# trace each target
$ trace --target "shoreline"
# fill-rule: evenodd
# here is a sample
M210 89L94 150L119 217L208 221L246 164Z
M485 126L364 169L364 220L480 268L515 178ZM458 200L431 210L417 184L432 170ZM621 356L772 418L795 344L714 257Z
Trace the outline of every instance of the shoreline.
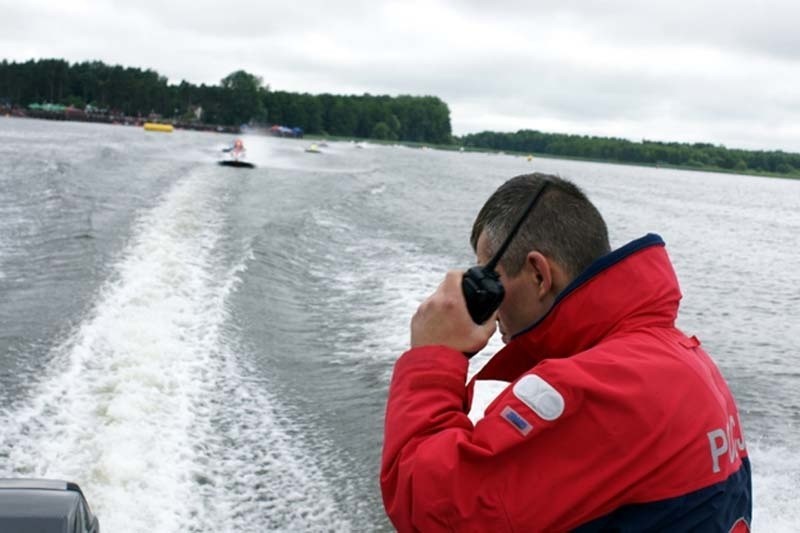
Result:
M314 141L352 142L364 142L383 145L402 145L410 148L443 150L445 151L508 155L516 157L527 157L575 161L649 168L661 168L673 170L760 177L800 180L800 172L793 174L766 172L758 173L713 167L680 166L667 164L659 164L588 158L565 155L557 155L535 152L522 152L507 150L502 151L486 148L453 144L425 143L421 142L313 134L307 134L302 138ZM0 112L0 118L13 118L69 122L84 122L123 126L142 127L145 122L154 122L171 125L177 129L215 133L240 134L244 133L240 127L188 123L160 119L148 120L140 117L112 116L107 115L72 117L63 114L42 111L36 112L16 110Z
M243 133L239 127L186 122L177 120L168 120L160 118L152 119L141 117L134 117L123 115L95 114L79 113L27 110L15 108L9 110L0 110L0 118L9 118L32 119L65 122L75 122L96 123L112 125L142 127L146 122L172 125L174 128L187 130L238 134Z
M770 172L756 173L716 167L679 166L667 164L658 164L587 158L575 156L561 155L533 152L521 152L506 150L502 151L486 148L456 145L412 142L408 141L390 140L314 134L306 134L304 138L319 141L347 142L351 141L387 145L399 145L421 149L426 148L450 151L509 155L517 157L528 157L548 159L555 159L606 164L651 168L660 168L672 170L715 173L720 174L729 174L754 177L781 178L781 179L800 180L800 172L793 174L772 173Z

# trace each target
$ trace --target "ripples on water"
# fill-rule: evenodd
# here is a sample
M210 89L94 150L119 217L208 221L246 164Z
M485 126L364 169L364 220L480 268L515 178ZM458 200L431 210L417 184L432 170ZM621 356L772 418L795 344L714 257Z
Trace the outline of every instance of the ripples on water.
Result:
M349 531L391 530L381 507L377 478L385 395L393 362L406 346L410 315L448 268L467 267L474 261L467 241L472 219L488 195L508 177L535 170L568 176L585 188L607 218L614 246L653 231L665 237L685 294L679 326L699 336L718 362L738 398L754 467L757 529L793 532L800 524L797 508L800 460L794 446L798 438L799 270L793 245L800 226L800 184L791 181L587 163L483 154L466 154L332 143L321 156L303 153L304 142L252 137L245 140L257 170L218 169L213 158L229 138L199 133L149 134L130 128L0 118L0 422L0 474L63 477L78 480L108 531ZM501 344L494 338L481 360Z

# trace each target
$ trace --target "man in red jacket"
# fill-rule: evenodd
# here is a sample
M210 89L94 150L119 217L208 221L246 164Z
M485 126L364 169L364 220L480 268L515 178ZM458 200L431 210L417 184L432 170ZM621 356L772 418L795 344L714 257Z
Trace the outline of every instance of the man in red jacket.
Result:
M380 484L387 513L398 531L671 531L749 532L752 509L750 467L736 404L722 376L695 336L687 336L674 327L681 293L661 237L649 234L611 252L604 221L595 207L574 184L556 177L533 174L510 179L489 198L475 221L471 240L481 265L493 255L544 180L550 182L496 269L507 292L495 318L480 326L472 322L461 288L462 272L450 271L438 289L419 307L411 322L411 348L397 360L388 398ZM474 379L504 380L510 383L474 426L468 417ZM485 347L498 322L505 345L467 385L468 356Z

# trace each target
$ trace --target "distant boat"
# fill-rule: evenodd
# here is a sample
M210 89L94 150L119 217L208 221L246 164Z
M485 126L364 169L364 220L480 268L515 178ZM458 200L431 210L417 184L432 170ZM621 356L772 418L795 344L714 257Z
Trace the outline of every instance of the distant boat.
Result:
M240 168L255 168L255 165L244 160L246 156L246 152L243 141L240 139L236 139L232 146L224 148L222 151L227 154L227 158L222 160L218 161L218 165Z
M321 151L319 148L317 144L312 144L304 150L307 152L310 153L321 153Z
M256 167L253 163L239 160L229 159L227 160L222 160L218 161L218 165L238 168L249 168L251 169Z
M173 132L174 128L172 124L166 124L150 122L145 122L143 126L145 131L168 132Z

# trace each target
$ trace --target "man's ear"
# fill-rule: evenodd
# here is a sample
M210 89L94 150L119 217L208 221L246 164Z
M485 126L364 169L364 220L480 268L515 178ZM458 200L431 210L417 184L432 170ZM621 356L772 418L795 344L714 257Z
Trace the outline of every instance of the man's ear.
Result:
M549 259L538 251L530 251L526 258L530 276L532 282L536 288L536 294L540 299L544 299L551 290L553 283L553 279L554 273Z

